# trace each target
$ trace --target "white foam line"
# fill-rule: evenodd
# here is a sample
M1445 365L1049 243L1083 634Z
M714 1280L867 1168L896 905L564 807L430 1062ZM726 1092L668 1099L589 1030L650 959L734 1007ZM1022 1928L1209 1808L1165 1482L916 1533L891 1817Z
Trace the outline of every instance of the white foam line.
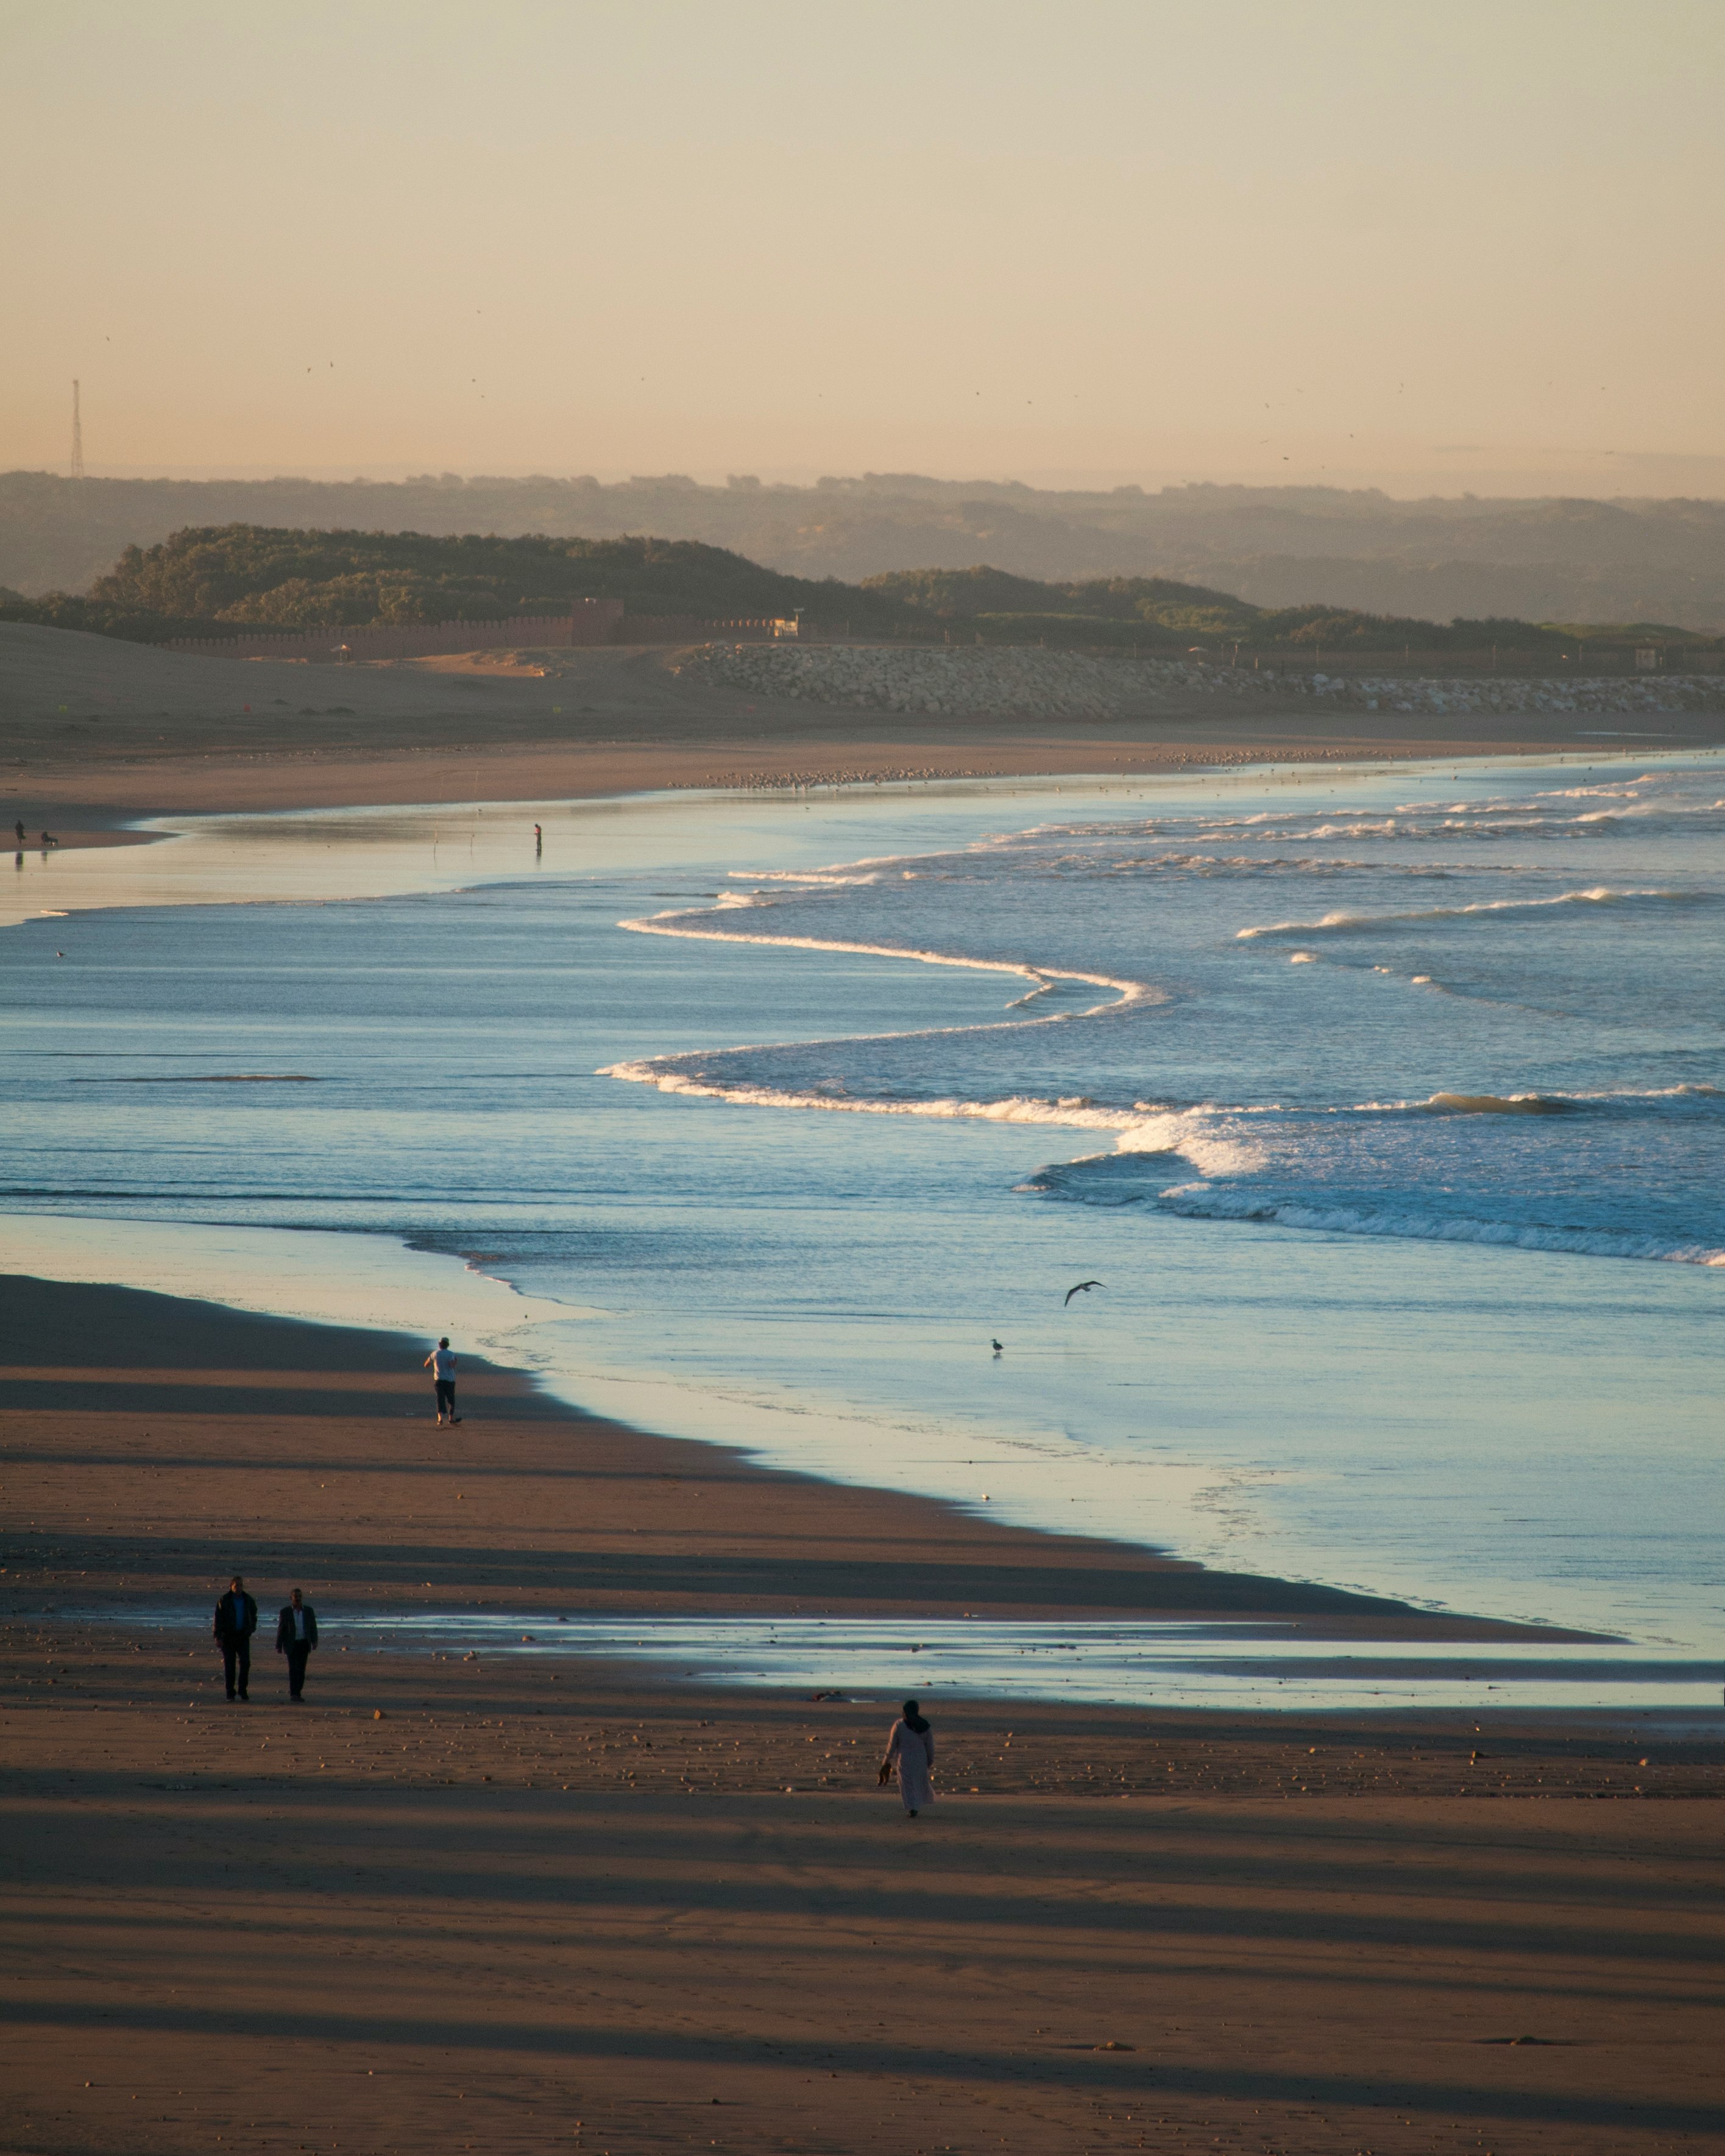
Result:
M654 1086L665 1093L723 1100L737 1105L941 1119L1038 1122L1065 1127L1127 1129L1139 1118L1072 1104L1051 1104L1017 1096L990 1104L949 1098L918 1102L851 1098L754 1085L726 1086L688 1076L671 1066L699 1059L706 1051L694 1050L675 1055L603 1065L597 1075ZM899 1040L1024 1029L1065 1023L1072 1018L1113 1015L1137 1004L1165 1000L1165 993L1146 983L1099 974L855 941L732 932L687 926L689 914L669 910L664 914L622 921L619 926L631 932L685 939L825 951L908 960L924 964L1006 973L1031 983L1029 993L1007 1008L1016 1009L1065 979L1113 991L1115 999L1074 1013L1060 1013L970 1028L911 1029L903 1033L860 1038Z
M1140 1001L1161 1000L1161 993L1143 983L1091 973L1002 960L989 960L906 947L806 937L738 932L675 925L691 918L687 914L668 911L665 914L621 921L618 926L631 932L691 940L706 940L881 957L969 970L992 971L1017 976L1039 988L1057 980L1072 980L1113 992L1118 1001L1102 1004L1065 1017L1099 1015ZM1039 1019L1029 1023L1046 1024L1055 1021Z
M861 1099L756 1085L726 1085L690 1076L670 1066L697 1059L703 1052L696 1050L680 1055L622 1062L602 1068L598 1075L654 1086L665 1093L723 1100L737 1105L937 1119L1037 1123L1060 1127L1124 1131L1142 1120L1139 1114L1091 1108L1077 1101L1054 1104L1017 1096L992 1103L949 1097L921 1102ZM1140 1004L1164 1000L1163 993L1146 983L1009 961L984 960L907 947L811 937L746 934L680 926L689 916L670 912L619 924L637 932L683 938L819 950L911 960L922 963L1008 973L1033 983L1029 994L1008 1008L1017 1008L1065 979L1113 990L1117 999L1075 1013L1061 1013L972 1028L922 1029L871 1039L908 1039L1051 1025L1077 1017L1111 1015Z

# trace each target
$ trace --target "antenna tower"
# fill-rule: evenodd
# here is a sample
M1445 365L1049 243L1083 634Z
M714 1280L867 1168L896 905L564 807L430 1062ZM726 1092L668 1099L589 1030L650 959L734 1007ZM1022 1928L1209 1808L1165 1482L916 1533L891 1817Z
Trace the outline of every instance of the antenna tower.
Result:
M70 475L74 480L85 478L85 465L81 429L80 382L75 378L73 383L73 396Z

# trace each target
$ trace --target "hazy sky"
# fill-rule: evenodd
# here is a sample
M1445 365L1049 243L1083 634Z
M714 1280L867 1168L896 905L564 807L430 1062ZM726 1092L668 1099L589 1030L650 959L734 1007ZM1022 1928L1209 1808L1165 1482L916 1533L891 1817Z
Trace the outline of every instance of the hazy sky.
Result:
M1725 494L1725 0L0 0L0 182L4 198L0 466L66 467L71 378L81 377L91 470L759 474L767 478L875 470L1109 483L1196 476L1383 481L1400 491L1552 488Z

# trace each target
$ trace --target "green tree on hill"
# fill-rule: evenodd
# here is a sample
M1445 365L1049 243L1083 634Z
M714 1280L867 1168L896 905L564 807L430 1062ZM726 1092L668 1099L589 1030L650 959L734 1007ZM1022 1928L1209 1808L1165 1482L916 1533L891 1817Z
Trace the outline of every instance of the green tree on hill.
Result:
M497 619L521 612L560 613L583 598L619 598L638 613L754 616L811 607L844 588L780 575L719 548L648 537L603 540L297 531L231 526L182 531L148 550L131 547L88 594L92 605L176 619L296 626Z

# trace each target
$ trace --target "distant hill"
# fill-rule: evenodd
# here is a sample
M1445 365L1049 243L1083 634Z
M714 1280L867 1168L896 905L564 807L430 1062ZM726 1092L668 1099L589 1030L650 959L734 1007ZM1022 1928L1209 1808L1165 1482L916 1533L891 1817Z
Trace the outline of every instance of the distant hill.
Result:
M0 583L29 594L85 591L131 544L148 548L180 530L240 523L265 528L619 539L649 531L726 551L789 578L856 583L918 562L956 571L984 562L1018 578L1059 584L1122 578L1168 578L1271 609L1315 605L1435 622L1497 616L1582 624L1666 620L1716 634L1725 630L1725 504L1717 501L1394 500L1375 490L1194 485L1160 490L1051 490L1001 481L946 482L901 473L829 479L807 487L764 485L744 478L714 487L674 475L603 485L592 479L423 477L402 482L67 480L44 472L0 474Z
M279 529L239 525L184 530L146 549L133 546L84 595L52 594L27 608L23 619L151 640L232 630L491 619L521 614L566 613L581 598L620 598L629 613L713 619L787 614L827 598L825 609L896 619L903 610L893 601L768 571L737 555L695 542L642 538L607 540Z
M812 625L869 635L927 638L937 629L963 641L1177 650L1239 644L1358 651L1499 647L1535 654L1577 642L1574 628L1500 619L1433 623L1321 605L1266 609L1218 590L1162 578L1111 578L1049 583L988 566L891 572L856 583L788 577L730 552L694 542L299 530L238 524L184 530L148 548L132 547L83 594L50 593L33 601L0 593L0 618L152 642L275 629L473 621L564 613L583 598L621 598L627 615L711 621L803 613ZM1683 639L1683 630L1657 630L1666 641Z

